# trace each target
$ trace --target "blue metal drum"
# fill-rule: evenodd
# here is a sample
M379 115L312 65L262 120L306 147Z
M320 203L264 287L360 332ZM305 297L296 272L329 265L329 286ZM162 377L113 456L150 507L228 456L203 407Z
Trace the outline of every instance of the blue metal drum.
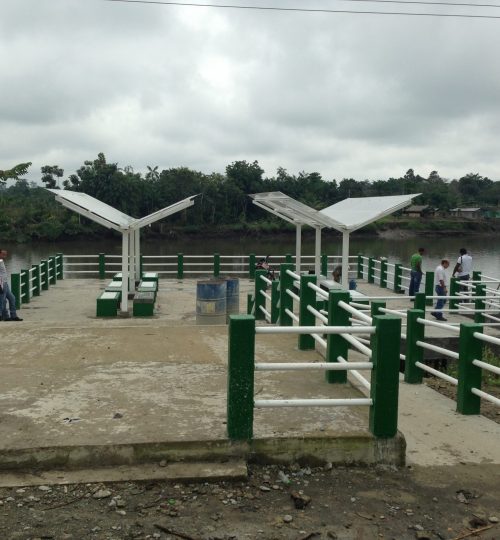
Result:
M226 324L226 309L227 303L226 299L227 289L227 284L226 280L204 280L197 282L196 311L196 320L197 324L209 325Z

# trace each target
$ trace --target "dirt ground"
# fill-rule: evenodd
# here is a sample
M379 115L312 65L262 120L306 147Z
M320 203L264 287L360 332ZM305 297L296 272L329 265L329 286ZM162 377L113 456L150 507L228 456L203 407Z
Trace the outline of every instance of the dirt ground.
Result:
M496 465L459 465L451 467L415 468L374 467L370 468L325 467L311 469L297 464L289 468L274 466L250 466L248 481L189 484L159 482L27 487L0 489L0 538L8 540L49 539L59 540L100 539L226 540L259 539L325 540L418 539L460 539L467 538L500 539L500 468Z

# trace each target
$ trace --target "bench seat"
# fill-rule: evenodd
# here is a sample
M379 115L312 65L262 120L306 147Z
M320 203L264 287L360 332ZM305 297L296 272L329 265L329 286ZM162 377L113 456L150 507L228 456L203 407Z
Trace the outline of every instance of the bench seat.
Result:
M159 277L158 273L154 272L143 272L141 278L143 282L146 281L153 281L157 283L158 283L159 279Z
M96 317L116 317L117 315L118 308L121 298L121 292L103 291L97 299L96 306Z
M148 292L137 292L134 297L133 304L133 316L140 317L152 316L154 314L155 292L151 291L152 292L146 291Z

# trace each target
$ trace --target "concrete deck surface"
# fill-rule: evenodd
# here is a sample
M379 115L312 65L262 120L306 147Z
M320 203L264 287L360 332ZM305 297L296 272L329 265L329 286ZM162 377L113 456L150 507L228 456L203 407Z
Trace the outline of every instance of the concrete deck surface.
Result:
M227 441L225 423L226 405L227 326L196 326L195 308L196 280L161 280L156 313L153 318L133 318L99 319L95 317L95 300L108 281L89 279L67 279L59 282L20 310L23 323L0 323L0 469L121 464L163 459L176 460L239 458L246 455L283 460L322 456L329 461L400 462L405 440L399 437L384 444L373 439L368 430L368 407L256 409L254 427L255 441L251 446ZM464 417L453 412L453 402L424 386L417 387L401 384L400 429L408 441L408 458L411 463L432 464L464 461L500 463L500 426L482 417ZM255 391L259 398L360 397L363 390L350 385L326 385L323 373L311 372L256 373ZM316 351L298 351L296 336L259 335L257 341L257 361L319 361ZM247 293L254 287L248 280L240 280L240 311L245 313ZM371 295L386 295L390 292L362 283L360 290ZM390 306L408 306L401 296Z

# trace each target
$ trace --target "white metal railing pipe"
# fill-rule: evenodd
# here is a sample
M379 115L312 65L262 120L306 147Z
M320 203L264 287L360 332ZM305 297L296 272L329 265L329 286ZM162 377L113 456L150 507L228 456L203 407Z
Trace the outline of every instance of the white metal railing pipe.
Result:
M500 345L500 339L495 337L491 336L478 332L474 332L473 335L476 338L482 341L497 345Z
M373 404L373 400L369 398L353 398L349 399L291 399L277 400L279 399L271 400L254 400L254 406L257 408L269 408L292 407L302 407L311 406L315 407L354 406L370 406Z
M426 326L431 326L443 329L448 330L454 331L459 333L461 331L455 326L453 326L449 324L446 324L435 321L433 321L423 318L418 317L417 322Z
M315 291L318 295L322 296L324 299L328 299L328 293L319 287L317 285L310 282L308 283L308 287Z
M458 385L458 379L454 378L427 365L420 362L415 362L415 365L424 371L425 371L434 375L437 377L447 381L454 385Z
M476 395L497 405L498 406L500 406L500 399L493 396L487 393L476 388L471 388L471 392Z
M365 326L361 327L341 326L277 326L275 327L256 327L256 333L261 334L343 334L347 333L358 334L375 334L375 327L369 327Z
M390 314L391 314L405 318L408 316L406 311L401 311L385 308L379 308L379 311L383 313Z
M434 345L418 340L417 340L415 345L419 346L424 349L430 350L434 352L437 352L444 355L456 360L460 359L459 358L459 353Z
M341 334L343 338L360 352L364 354L370 358L372 357L372 350L368 347L362 343L356 338L348 334Z
M290 275L293 279L301 281L300 280L300 275L299 275L292 271L288 269L287 268L286 272L289 276Z
M270 319L271 317L270 313L266 310L264 306L259 306L260 311L263 312L266 317Z
M308 304L307 309L308 311L313 314L316 318L320 320L325 324L327 325L328 323L328 318L322 314L317 310L311 306L309 305Z
M497 374L495 375L500 375L500 367L494 366L483 361L477 360L473 360L472 364L480 368L491 372Z
M318 335L316 334L311 334L311 336L319 345L325 349L327 348L327 341Z
M490 319L488 320L493 320L499 322L500 322L500 318L496 317L493 316L488 314L484 314L484 317Z
M355 371L357 370L351 371L352 376L365 388L369 390L370 390L371 386L370 382L357 371ZM341 356L338 356L337 359L338 362L344 364L349 363L348 361Z
M300 321L299 317L292 312L292 311L287 308L286 307L285 312L286 314L296 322L299 323ZM279 327L274 328L275 329Z
M365 304L362 304L354 302L350 302L349 305L361 311L370 311L370 307Z
M260 278L268 285L272 285L272 281L268 279L268 278L263 275L260 275Z
M286 289L286 294L287 294L292 298L298 302L300 302L300 297L291 291L290 289Z
M370 362L347 362L346 364L331 362L289 362L285 363L255 363L255 371L284 371L307 370L325 370L330 371L363 370L372 370L374 365Z
M271 296L266 292L262 290L259 291L262 295L263 296L270 301L271 301Z
M343 308L346 312L347 311L358 318L366 322L370 323L372 322L372 318L356 309L356 308L351 307L350 305L343 301L339 301L338 306Z

